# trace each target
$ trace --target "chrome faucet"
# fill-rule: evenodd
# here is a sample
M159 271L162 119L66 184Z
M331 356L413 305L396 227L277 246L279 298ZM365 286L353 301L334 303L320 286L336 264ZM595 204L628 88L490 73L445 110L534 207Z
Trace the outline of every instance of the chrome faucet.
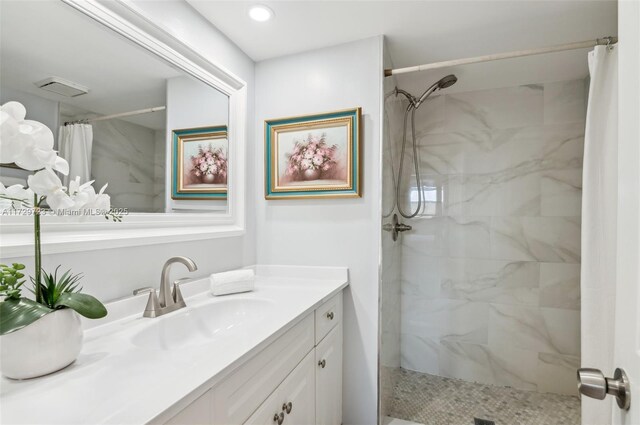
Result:
M189 258L181 256L169 258L164 265L162 271L159 296L156 295L156 290L150 287L136 289L133 293L134 295L149 292L149 298L143 314L144 317L157 317L182 308L187 307L182 295L180 289L180 284L189 279L179 279L174 282L172 290L169 283L171 266L175 263L180 263L185 265L191 273L196 271L197 267L194 261Z

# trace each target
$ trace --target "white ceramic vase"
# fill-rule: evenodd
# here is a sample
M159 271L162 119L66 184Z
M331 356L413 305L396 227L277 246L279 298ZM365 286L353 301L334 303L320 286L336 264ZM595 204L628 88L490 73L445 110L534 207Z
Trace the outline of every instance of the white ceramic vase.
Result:
M28 379L52 373L69 365L75 361L81 350L83 337L80 317L76 312L70 309L61 309L47 314L38 320L19 330L0 337L0 370L3 376L13 379Z

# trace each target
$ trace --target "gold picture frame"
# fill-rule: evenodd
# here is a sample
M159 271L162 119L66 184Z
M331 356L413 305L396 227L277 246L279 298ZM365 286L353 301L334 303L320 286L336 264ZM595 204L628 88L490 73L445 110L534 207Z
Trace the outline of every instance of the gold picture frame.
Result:
M340 198L352 198L361 197L361 188L360 143L361 107L311 115L265 120L265 199Z
M228 134L226 125L173 130L172 184L172 200L212 200L217 199L222 200L227 198L228 186Z

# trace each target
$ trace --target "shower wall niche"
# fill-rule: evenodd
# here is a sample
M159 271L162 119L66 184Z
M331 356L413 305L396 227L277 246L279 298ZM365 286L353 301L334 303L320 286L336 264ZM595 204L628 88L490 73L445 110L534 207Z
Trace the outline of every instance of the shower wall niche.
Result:
M383 282L382 301L383 356L391 369L394 365L393 349L384 349L384 342L393 341L395 321L399 319L399 364L402 368L429 374L527 390L575 395L575 371L580 365L580 247L582 160L586 105L586 80L576 80L449 94L431 97L416 113L416 127L423 192L426 202L418 218L403 221L414 228L401 236L400 283L396 289L392 276ZM397 146L387 148L396 153L402 124L397 103L388 101L385 108L390 127L387 139ZM405 161L405 188L401 194L408 203L418 196L410 155ZM393 255L394 251L388 248L383 254ZM397 152L394 162L397 171Z

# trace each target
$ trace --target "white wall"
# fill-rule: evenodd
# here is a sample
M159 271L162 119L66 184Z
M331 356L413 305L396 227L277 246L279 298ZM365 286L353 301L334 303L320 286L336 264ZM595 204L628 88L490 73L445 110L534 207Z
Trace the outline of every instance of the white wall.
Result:
M256 175L255 179L258 247L257 256L258 263L279 264L347 266L350 271L350 285L345 297L344 372L344 424L375 424L377 407L378 301L380 242L380 134L382 59L382 36L338 46L261 62L256 65ZM262 131L265 119L314 113L357 107L362 107L363 115L362 159L363 175L363 197L357 199L275 200L265 201L264 196L264 155Z
M166 101L167 106L166 123L166 179L168 183L165 187L165 198L166 212L178 212L192 208L199 209L206 208L226 212L227 201L218 199L202 200L172 200L172 186L173 130L180 129L228 125L229 121L229 100L228 96L198 80L187 76L172 78L167 80Z
M44 256L42 265L49 270L62 263L64 270L69 268L85 274L83 281L84 289L104 301L129 295L134 288L159 284L161 268L166 259L175 255L186 255L192 257L200 268L193 276L204 276L212 272L236 268L255 263L255 240L252 187L247 189L247 233L240 237L127 248L113 249ZM135 1L137 5L168 31L186 41L206 58L221 65L248 83L248 123L254 122L253 108L254 62L189 6L185 2L167 1ZM32 274L33 268L32 258L17 258L12 260L26 263ZM253 127L248 125L247 140L253 140ZM253 181L253 169L247 166L248 181ZM248 149L247 162L253 161L252 149ZM176 268L176 276L184 272ZM42 239L46 240L46 228Z

